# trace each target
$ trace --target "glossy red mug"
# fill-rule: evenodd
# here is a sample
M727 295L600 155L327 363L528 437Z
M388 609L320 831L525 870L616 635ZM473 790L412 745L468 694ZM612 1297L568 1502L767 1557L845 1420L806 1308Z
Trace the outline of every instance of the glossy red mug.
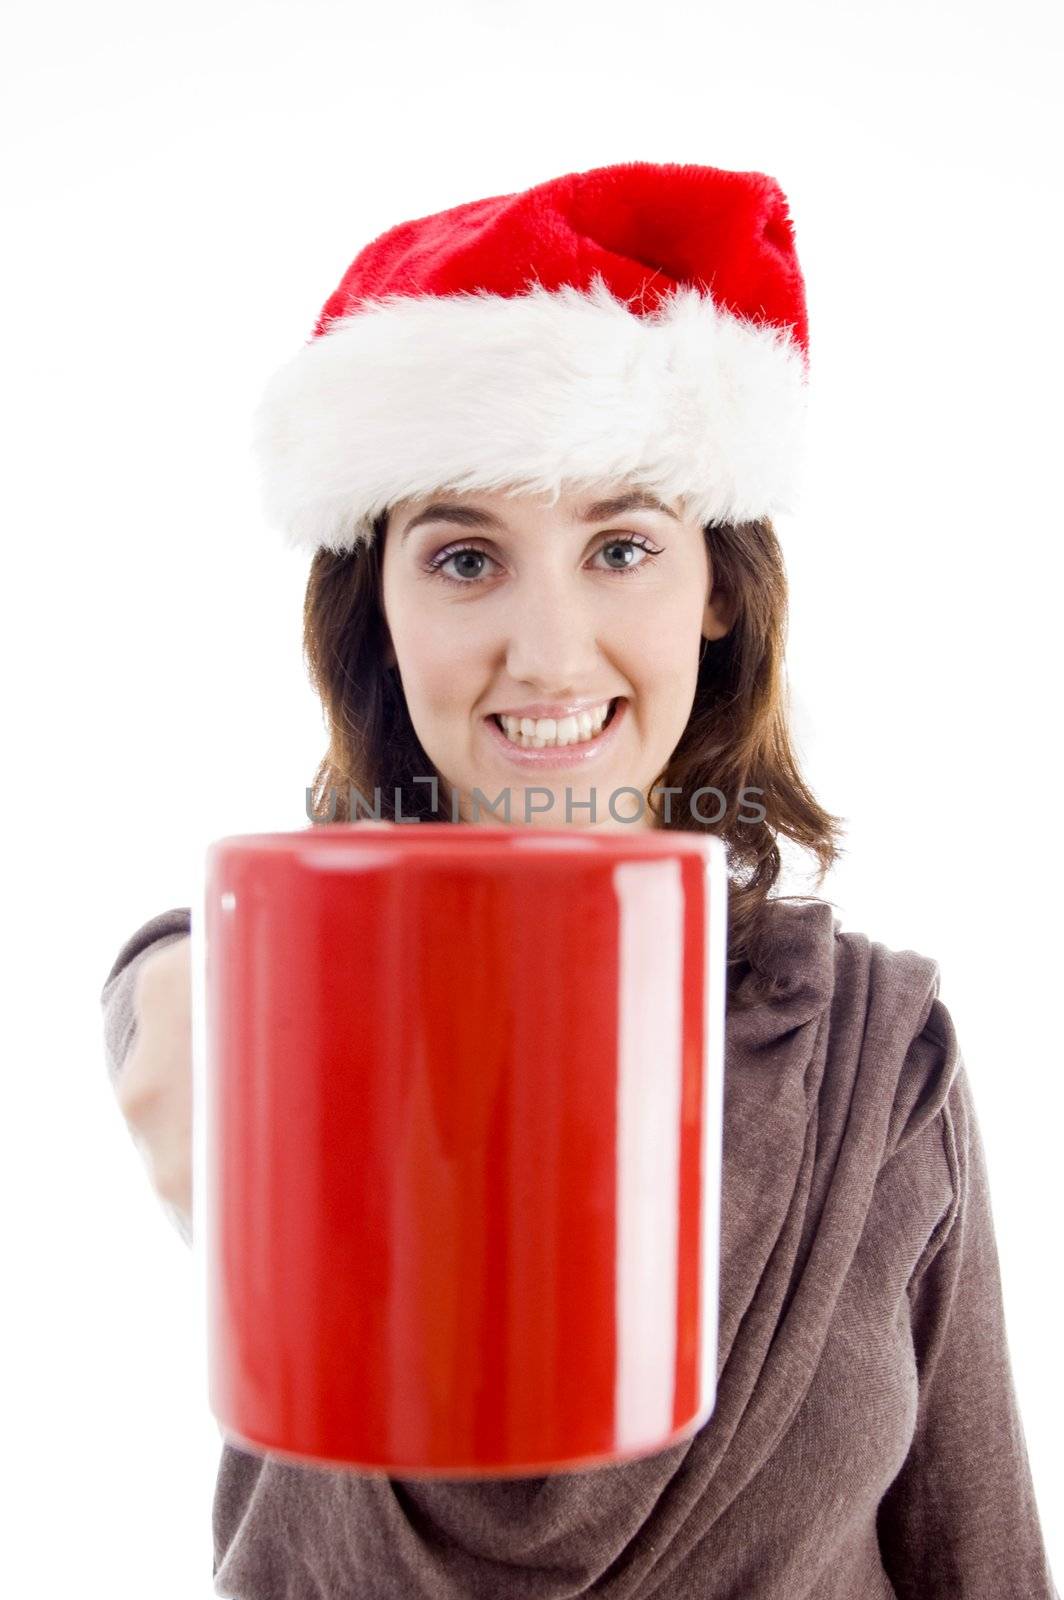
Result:
M617 1463L666 1448L698 1430L714 1410L716 1383L727 900L726 848L710 834L429 824L376 829L344 824L214 841L206 852L203 959L205 1277L209 1408L234 1444L306 1463L407 1476L512 1476Z

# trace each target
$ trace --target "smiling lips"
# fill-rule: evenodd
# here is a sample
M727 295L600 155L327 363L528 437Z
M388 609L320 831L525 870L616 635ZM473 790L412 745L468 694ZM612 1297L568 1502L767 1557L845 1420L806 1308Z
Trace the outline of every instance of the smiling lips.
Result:
M580 732L580 719L563 719L563 725L568 720L576 720L578 736L567 743L560 742L556 723L554 738L549 741L541 739L535 731L530 735L521 731L522 718L516 730L516 738L511 738L496 715L486 717L483 723L491 740L508 764L526 768L575 769L601 761L620 736L627 716L627 701L622 697L608 703L606 717L592 719L589 732ZM540 722L528 719L534 731Z
M495 720L510 741L521 748L540 749L550 747L558 748L591 741L600 733L608 718L614 702L605 700L597 706L560 718L498 715Z

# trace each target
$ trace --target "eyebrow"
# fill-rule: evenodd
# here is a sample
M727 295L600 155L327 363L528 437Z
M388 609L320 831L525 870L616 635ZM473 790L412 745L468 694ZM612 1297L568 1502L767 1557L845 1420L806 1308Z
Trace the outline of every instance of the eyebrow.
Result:
M447 521L463 527L502 529L505 523L488 511L451 502L441 501L429 505L413 517L404 530L400 540L401 545L416 527L430 521ZM585 508L579 515L579 521L590 523L608 519L633 510L650 510L665 514L674 520L680 521L678 513L653 495L643 491L630 491L619 495L597 501Z

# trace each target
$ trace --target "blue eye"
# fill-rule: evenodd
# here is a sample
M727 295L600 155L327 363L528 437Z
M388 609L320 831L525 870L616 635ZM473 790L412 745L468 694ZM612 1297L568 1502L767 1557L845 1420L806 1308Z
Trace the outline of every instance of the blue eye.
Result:
M487 553L473 546L464 546L444 553L434 559L427 568L430 574L444 577L448 582L466 583L467 578L475 579L481 574L467 572L465 578L455 578L442 570L447 564L469 557L478 558L482 561L491 560Z
M655 550L647 543L631 538L618 539L614 538L609 540L602 545L598 553L612 549L619 549L627 551L640 550L644 552L645 559L635 562L626 562L625 566L612 568L608 570L624 573L637 570L652 563L661 552Z
M471 587L478 581L480 574L468 574L464 577L455 577L443 571L447 565L462 558L472 557L490 561L494 559L476 545L466 544L449 547L434 557L425 568L428 575L441 577L445 582L461 586ZM643 553L643 559L636 561L627 561L622 567L612 566L605 569L624 577L652 564L662 552L656 549L648 542L641 539L627 537L623 538L612 537L602 544L596 554L612 549L639 550Z

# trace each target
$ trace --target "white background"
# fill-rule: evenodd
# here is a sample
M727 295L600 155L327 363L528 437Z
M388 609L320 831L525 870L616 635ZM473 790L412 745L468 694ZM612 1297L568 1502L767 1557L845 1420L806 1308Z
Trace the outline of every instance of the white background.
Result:
M1061 233L1058 165L1061 38L1044 3L675 3L405 4L391 8L278 0L9 5L3 91L8 241L3 253L3 626L7 1082L3 1171L7 1270L5 1452L16 1473L2 1562L5 1593L166 1599L211 1594L210 1506L220 1441L208 1408L194 1260L156 1202L106 1081L98 991L121 942L155 911L193 901L207 841L229 832L304 826L304 792L325 740L299 651L305 558L286 553L260 520L248 442L250 412L268 373L298 347L356 250L394 222L622 159L680 161L771 172L789 194L810 293L814 445L802 513L780 522L791 582L790 665L799 740L815 792L850 824L846 863L823 888L849 928L936 957L972 1080L990 1172L1014 1371L1047 1541L1059 1584L1064 1562L1059 1262L1062 1092L1059 789Z

